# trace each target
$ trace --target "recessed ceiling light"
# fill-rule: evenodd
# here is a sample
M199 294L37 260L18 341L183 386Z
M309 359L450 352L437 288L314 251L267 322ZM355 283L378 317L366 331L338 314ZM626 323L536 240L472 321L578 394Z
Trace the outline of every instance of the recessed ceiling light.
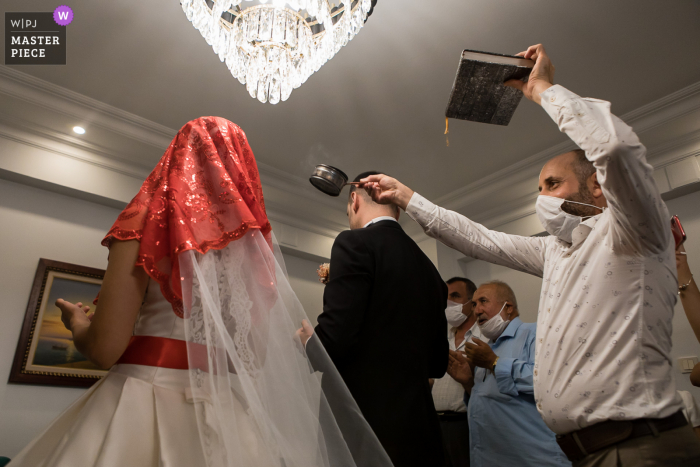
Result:
M73 127L73 131L78 134L85 134L86 130L82 127L78 126L74 126L76 127Z

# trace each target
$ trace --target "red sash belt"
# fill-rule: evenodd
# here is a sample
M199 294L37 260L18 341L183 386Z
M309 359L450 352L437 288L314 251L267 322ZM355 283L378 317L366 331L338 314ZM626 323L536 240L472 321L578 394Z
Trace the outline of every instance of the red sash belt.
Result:
M123 354L117 362L117 364L132 364L165 368L185 370L189 368L186 342L182 340L152 336L132 336L128 345Z

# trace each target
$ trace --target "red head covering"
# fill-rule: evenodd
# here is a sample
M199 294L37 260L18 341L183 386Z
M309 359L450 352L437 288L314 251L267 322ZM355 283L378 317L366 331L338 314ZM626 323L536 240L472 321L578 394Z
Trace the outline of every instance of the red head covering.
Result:
M171 303L176 314L183 317L182 294L178 256L182 251L193 250L204 253L211 249L223 249L229 242L239 239L250 229L260 229L270 244L271 227L267 218L257 166L244 132L234 123L218 117L201 117L188 123L178 132L158 164L144 182L139 192L122 212L101 243L108 248L112 240L141 240L137 266L142 266L149 275L159 283L164 297Z

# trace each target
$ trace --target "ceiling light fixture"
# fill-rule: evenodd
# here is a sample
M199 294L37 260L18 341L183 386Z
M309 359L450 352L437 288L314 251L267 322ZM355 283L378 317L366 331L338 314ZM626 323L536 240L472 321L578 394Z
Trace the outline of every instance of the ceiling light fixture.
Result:
M247 87L249 94L261 102L275 104L288 99L293 89L297 88L330 59L358 33L371 13L377 0L269 0L210 0L180 0L186 16L227 66L234 77Z
M74 126L73 129L74 132L81 135L84 134L85 134L86 130L82 127L78 126Z

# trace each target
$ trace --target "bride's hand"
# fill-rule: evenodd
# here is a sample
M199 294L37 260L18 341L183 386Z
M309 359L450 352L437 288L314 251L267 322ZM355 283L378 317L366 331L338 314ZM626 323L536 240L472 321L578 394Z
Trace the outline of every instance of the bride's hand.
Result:
M82 301L75 304L62 299L58 299L55 304L61 311L62 314L61 319L64 325L69 331L74 332L77 327L89 326L92 316L88 317L87 314L90 310L90 306L83 306Z
M313 328L310 324L308 320L304 319L302 322L302 328L298 329L296 333L300 340L303 346L305 347L308 341L312 336L314 332Z

